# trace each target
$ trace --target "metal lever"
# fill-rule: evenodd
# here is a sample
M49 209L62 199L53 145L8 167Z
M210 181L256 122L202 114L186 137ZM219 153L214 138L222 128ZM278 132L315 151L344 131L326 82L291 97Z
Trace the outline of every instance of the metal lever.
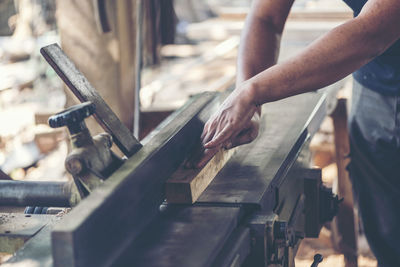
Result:
M312 267L317 267L319 264L320 263L323 261L323 256L321 254L317 254L314 256L314 260L311 266Z
M74 94L81 102L90 101L96 106L96 110L94 116L97 121L103 128L106 131L112 135L113 139L120 150L128 157L129 157L136 153L142 146L138 140L133 136L128 128L122 123L111 109L105 102L98 93L80 71L76 67L73 62L69 59L57 44L54 44L41 48L40 52L46 60Z
M67 126L70 134L71 143L73 149L66 159L65 164L67 171L73 175L75 182L82 197L88 195L94 188L98 186L114 172L121 165L123 161L114 154L111 150L112 143L112 138L109 134L105 133L100 134L92 138L91 134L85 124L84 120L95 112L95 105L89 101L81 104L73 106L61 112L54 115L49 118L49 125L53 128Z

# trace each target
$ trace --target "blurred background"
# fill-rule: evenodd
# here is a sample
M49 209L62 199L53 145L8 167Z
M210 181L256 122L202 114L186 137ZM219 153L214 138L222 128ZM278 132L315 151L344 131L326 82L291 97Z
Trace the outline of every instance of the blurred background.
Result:
M29 180L68 180L64 167L64 161L68 151L68 137L64 129L52 129L47 124L48 117L68 106L78 103L55 73L42 58L39 51L41 47L54 43L58 43L127 127L142 139L172 112L182 106L191 96L204 91L223 91L232 86L235 80L237 48L240 42L240 34L251 0L150 0L146 1L134 0L69 0L0 0L0 179ZM279 60L283 60L298 52L322 34L352 17L351 10L339 0L296 0L284 32ZM319 266L345 266L345 260L336 236L328 225L322 229L319 240L304 240L297 257L296 266L310 266L314 253L322 253L326 259ZM313 141L314 163L323 169L324 183L334 188L337 176L332 120L328 117ZM361 234L358 243L358 266L376 266L376 262ZM341 82L341 94L347 97L351 94L351 78ZM104 131L93 120L88 123L92 134ZM0 263L10 256L5 254L0 254ZM134 114L138 114L139 120L134 120Z

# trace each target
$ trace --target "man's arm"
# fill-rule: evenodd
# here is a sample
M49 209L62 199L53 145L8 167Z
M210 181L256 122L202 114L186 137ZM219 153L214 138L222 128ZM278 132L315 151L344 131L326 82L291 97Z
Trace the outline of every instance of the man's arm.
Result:
M275 64L279 54L280 38L289 12L294 0L253 0L250 11L245 22L244 28L241 34L241 40L238 55L236 85L238 89L242 83ZM202 151L196 164L199 168L212 158L221 147L230 148L251 142L257 137L259 129L259 123L261 112L261 106L256 108L255 112L238 133L227 142L211 149L206 149ZM201 140L209 140L208 133L205 127Z
M237 73L236 84L238 85L270 67L276 64L279 54L281 36L290 10L294 0L282 0L278 1L268 0L253 0L250 11L246 19L244 28L241 35L241 44L239 48L237 67ZM261 106L259 106L256 111L253 117L239 134L224 146L228 148L251 142L257 137L259 129L259 122L261 114Z
M400 0L369 0L362 10L359 16L335 28L314 42L298 55L282 63L273 66L263 71L254 77L240 84L221 106L219 111L205 124L202 140L206 149L217 147L229 142L241 132L244 126L252 117L256 111L258 106L264 103L280 99L305 92L312 91L330 84L346 76L382 53L396 41L400 38Z
M382 53L396 41L400 38L400 0L369 0L358 16L335 28L314 42L298 55L280 64L273 66L254 77L248 84L250 93L254 93L255 104L260 104L284 98L293 95L318 89L328 85L348 75Z
M294 0L282 0L278 1L268 0L254 0L249 13L246 19L244 28L241 34L241 41L239 49L237 67L237 75L236 84L238 85L247 80L276 63L279 53L280 40L287 17Z

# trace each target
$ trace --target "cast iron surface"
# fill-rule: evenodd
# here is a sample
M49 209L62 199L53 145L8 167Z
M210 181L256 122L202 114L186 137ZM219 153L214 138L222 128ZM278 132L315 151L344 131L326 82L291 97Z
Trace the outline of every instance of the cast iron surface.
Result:
M213 207L179 206L177 207L167 207L166 211L161 212L155 221L149 225L126 251L120 259L114 266L127 266L146 267L150 266L167 267L174 267L178 266L193 267L210 266L229 237L237 226L240 213L240 208L234 207Z
M306 142L303 146L300 153L295 162L291 167L282 183L276 187L276 204L273 210L275 214L279 215L279 219L282 220L288 221L292 215L299 197L300 195L304 193L304 177L307 177L310 169L311 155L309 148L309 143L311 142Z
M325 96L320 93L308 93L264 105L260 133L258 138L250 144L241 147L214 179L199 199L197 203L244 203L257 205L264 209L272 209L275 205L274 189L282 183L287 172L296 159L302 146L318 129L325 115Z
M96 110L94 116L99 124L109 133L113 136L114 141L118 147L126 156L130 157L139 150L142 146L136 139L125 125L121 123L121 122L115 114L89 82L84 76L76 67L73 62L69 59L57 44L52 44L41 49L40 51L43 56L64 82L81 102L91 101L96 106Z
M240 266L245 260L254 246L250 232L250 229L247 227L241 227L236 228L229 238L226 242L223 248L212 265L212 267L225 267Z

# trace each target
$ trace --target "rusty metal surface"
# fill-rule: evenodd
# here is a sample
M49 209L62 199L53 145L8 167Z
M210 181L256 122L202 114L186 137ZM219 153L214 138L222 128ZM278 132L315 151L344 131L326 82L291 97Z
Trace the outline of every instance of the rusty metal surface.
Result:
M8 213L0 213L0 252L13 253L23 246L25 242L33 236L43 228L50 220L51 216L49 215L32 215L28 214Z
M139 150L142 146L129 130L119 119L98 93L84 76L76 67L73 62L69 59L57 44L54 44L44 47L40 50L43 56L64 82L81 102L91 101L96 107L95 115L94 116L99 124L109 133L113 136L114 141L118 147L126 156L130 157Z

